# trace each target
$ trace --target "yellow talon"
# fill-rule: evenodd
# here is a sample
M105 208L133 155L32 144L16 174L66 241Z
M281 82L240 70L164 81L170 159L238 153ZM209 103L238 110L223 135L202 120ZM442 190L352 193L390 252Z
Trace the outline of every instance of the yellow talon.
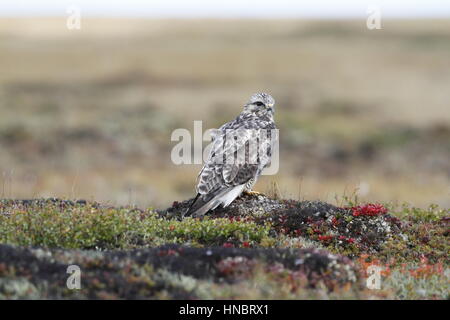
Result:
M261 193L256 191L250 190L252 191L246 191L248 190L244 191L245 194L249 196L258 196L263 194Z

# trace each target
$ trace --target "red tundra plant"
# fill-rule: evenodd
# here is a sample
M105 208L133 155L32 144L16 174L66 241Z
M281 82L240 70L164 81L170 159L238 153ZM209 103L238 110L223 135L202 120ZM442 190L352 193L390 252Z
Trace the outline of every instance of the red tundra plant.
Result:
M319 241L328 241L332 240L333 236L331 235L319 235L318 238Z
M380 215L385 214L388 212L386 208L383 205L379 204L366 204L361 206L351 207L350 209L352 212L353 216L376 216Z
M161 250L158 252L158 256L177 256L178 254L178 252L177 251L172 249L167 249L169 250Z
M216 267L220 274L224 276L243 278L251 275L255 265L255 261L241 256L235 257L229 257L222 260L217 263Z
M342 241L347 241L349 243L354 243L355 241L355 239L353 238L348 238L344 236L339 236L339 238L338 239Z

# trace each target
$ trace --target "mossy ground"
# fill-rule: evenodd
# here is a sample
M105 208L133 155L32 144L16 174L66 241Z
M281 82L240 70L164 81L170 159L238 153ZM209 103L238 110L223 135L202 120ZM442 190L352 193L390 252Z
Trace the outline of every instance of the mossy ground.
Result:
M450 211L433 206L425 210L405 206L399 207L350 203L340 207L317 201L294 201L270 199L264 196L246 196L237 199L229 208L216 210L204 218L181 218L182 213L191 201L181 202L164 211L148 209L110 207L83 201L76 202L53 199L31 200L0 200L0 298L136 298L149 299L170 298L195 299L234 298L239 299L332 298L449 299L449 221ZM72 264L80 266L82 273L82 290L69 290L66 285L67 267ZM367 269L372 264L380 265L382 278L380 290L369 290L366 285Z

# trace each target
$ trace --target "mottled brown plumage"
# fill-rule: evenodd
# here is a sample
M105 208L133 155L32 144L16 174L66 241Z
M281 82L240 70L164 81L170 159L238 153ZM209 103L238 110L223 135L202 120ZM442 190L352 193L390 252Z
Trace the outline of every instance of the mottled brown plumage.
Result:
M250 191L264 168L270 165L273 147L276 140L274 136L276 128L274 121L274 99L266 93L259 93L252 96L240 115L232 121L225 124L213 134L213 143L208 158L198 176L197 195L186 215L202 215L220 205L227 206L244 191Z

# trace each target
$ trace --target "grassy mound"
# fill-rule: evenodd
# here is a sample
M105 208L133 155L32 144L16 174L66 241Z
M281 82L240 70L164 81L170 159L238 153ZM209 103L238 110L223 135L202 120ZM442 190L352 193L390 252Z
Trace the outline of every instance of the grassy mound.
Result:
M342 253L354 257L364 252L371 253L377 253L381 251L382 247L388 240L397 239L403 240L406 236L402 232L400 220L387 213L387 209L380 205L355 206L343 208L319 201L274 200L262 195L254 196L244 195L226 208L221 208L212 212L210 216L216 219L221 219L225 218L231 221L243 221L264 226L270 224L271 235L279 239L281 235L290 238L301 238L316 241L338 253ZM160 215L180 218L191 203L192 199L181 203L174 203L172 207L161 213Z

